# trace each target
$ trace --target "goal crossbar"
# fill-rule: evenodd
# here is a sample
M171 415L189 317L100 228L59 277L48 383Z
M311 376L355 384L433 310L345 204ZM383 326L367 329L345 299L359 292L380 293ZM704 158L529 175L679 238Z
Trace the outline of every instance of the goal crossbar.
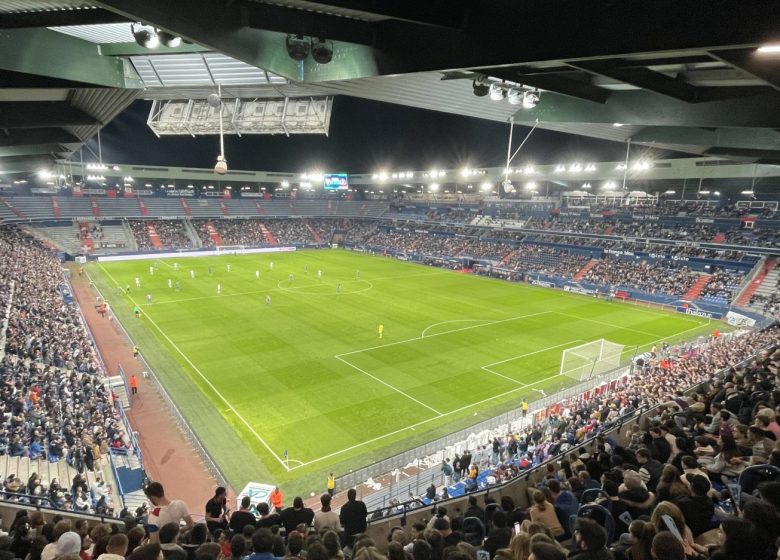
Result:
M624 346L604 339L600 339L566 349L562 353L560 375L565 375L580 381L586 380L606 373L620 367Z
M246 245L224 245L220 246L216 246L215 249L217 255L232 254L243 254L246 248Z

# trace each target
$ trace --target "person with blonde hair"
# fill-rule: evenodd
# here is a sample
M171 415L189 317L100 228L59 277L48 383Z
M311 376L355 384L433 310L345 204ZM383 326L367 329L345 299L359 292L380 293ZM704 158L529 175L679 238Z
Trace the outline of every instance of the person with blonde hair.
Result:
M553 505L547 501L545 494L539 490L533 492L533 499L534 505L529 510L530 518L532 522L537 522L548 528L554 539L564 534L564 530L558 518Z
M531 538L529 534L524 532L520 532L513 537L510 543L511 560L527 560L530 553L530 540ZM500 549L496 554L498 557L498 552L504 549Z
M376 547L372 546L368 546L366 547L362 547L359 551L354 557L354 560L388 560L386 556L380 553Z
M695 556L699 554L703 554L707 552L707 548L696 544L691 531L687 524L680 508L671 502L667 501L662 501L657 505L652 514L650 523L654 527L656 534L665 531L669 530L663 519L664 516L669 516L673 521L675 526L680 534L683 538L683 544L686 556Z

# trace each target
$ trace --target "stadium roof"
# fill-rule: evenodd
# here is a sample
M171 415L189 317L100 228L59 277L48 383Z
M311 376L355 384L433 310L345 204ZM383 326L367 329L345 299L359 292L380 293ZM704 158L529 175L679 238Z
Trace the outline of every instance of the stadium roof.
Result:
M727 1L717 5L689 0L603 2L435 0L414 3L389 0L268 0L5 0L0 6L0 173L26 172L66 156L136 99L202 99L221 83L225 96L245 98L346 95L505 122L509 120L546 129L588 136L740 161L776 164L780 157L780 55L757 53L756 48L780 39L780 3ZM289 33L331 40L334 58L327 64L291 59L284 43ZM473 82L542 91L539 103L532 109L473 95ZM149 25L182 37L185 41L180 47L148 50L135 43L130 23Z

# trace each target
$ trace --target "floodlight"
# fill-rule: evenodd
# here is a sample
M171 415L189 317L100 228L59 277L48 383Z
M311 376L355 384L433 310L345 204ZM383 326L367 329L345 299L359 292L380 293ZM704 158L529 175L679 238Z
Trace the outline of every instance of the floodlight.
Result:
M744 190L740 192L742 193L740 194L744 195L748 195L750 196L754 195L754 191L752 190Z
M301 35L288 35L286 39L286 47L288 55L294 60L299 61L306 59L309 54L311 46L309 39Z
M540 92L537 90L531 90L525 92L523 96L522 105L524 109L531 109L537 106L540 100Z
M155 49L159 46L160 42L158 35L155 31L143 28L136 30L135 28L135 24L131 24L131 31L137 44L145 48L151 49Z
M312 58L319 64L328 64L333 59L333 46L331 42L321 38L312 40L311 51Z
M510 105L518 105L522 104L523 100L523 91L518 88L510 88L507 93L507 100Z
M478 97L482 97L487 96L490 91L490 87L475 80L472 85L473 85L473 91L474 95Z
M182 42L181 37L168 32L163 30L157 29L157 36L161 44L167 47L171 48L175 48L180 46Z
M767 44L757 48L757 52L763 54L780 54L780 44Z
M491 100L495 101L499 101L503 99L506 93L502 86L497 83L492 83L489 88L489 95Z
M217 162L214 168L214 173L221 175L225 175L228 170L226 159L222 155L218 155Z
M671 189L664 191L664 194L668 195L672 195L676 194L676 191L672 189Z
M221 103L221 98L219 94L216 93L212 93L208 95L207 100L208 105L213 108L219 108L222 102Z

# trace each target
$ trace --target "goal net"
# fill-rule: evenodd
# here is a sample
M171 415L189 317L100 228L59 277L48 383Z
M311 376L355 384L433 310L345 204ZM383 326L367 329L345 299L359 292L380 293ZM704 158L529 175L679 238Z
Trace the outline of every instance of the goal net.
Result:
M601 339L563 350L560 373L579 381L583 381L596 377L620 367L624 345L611 342L604 339Z
M215 247L217 255L230 255L243 254L246 247L243 245L224 245Z

